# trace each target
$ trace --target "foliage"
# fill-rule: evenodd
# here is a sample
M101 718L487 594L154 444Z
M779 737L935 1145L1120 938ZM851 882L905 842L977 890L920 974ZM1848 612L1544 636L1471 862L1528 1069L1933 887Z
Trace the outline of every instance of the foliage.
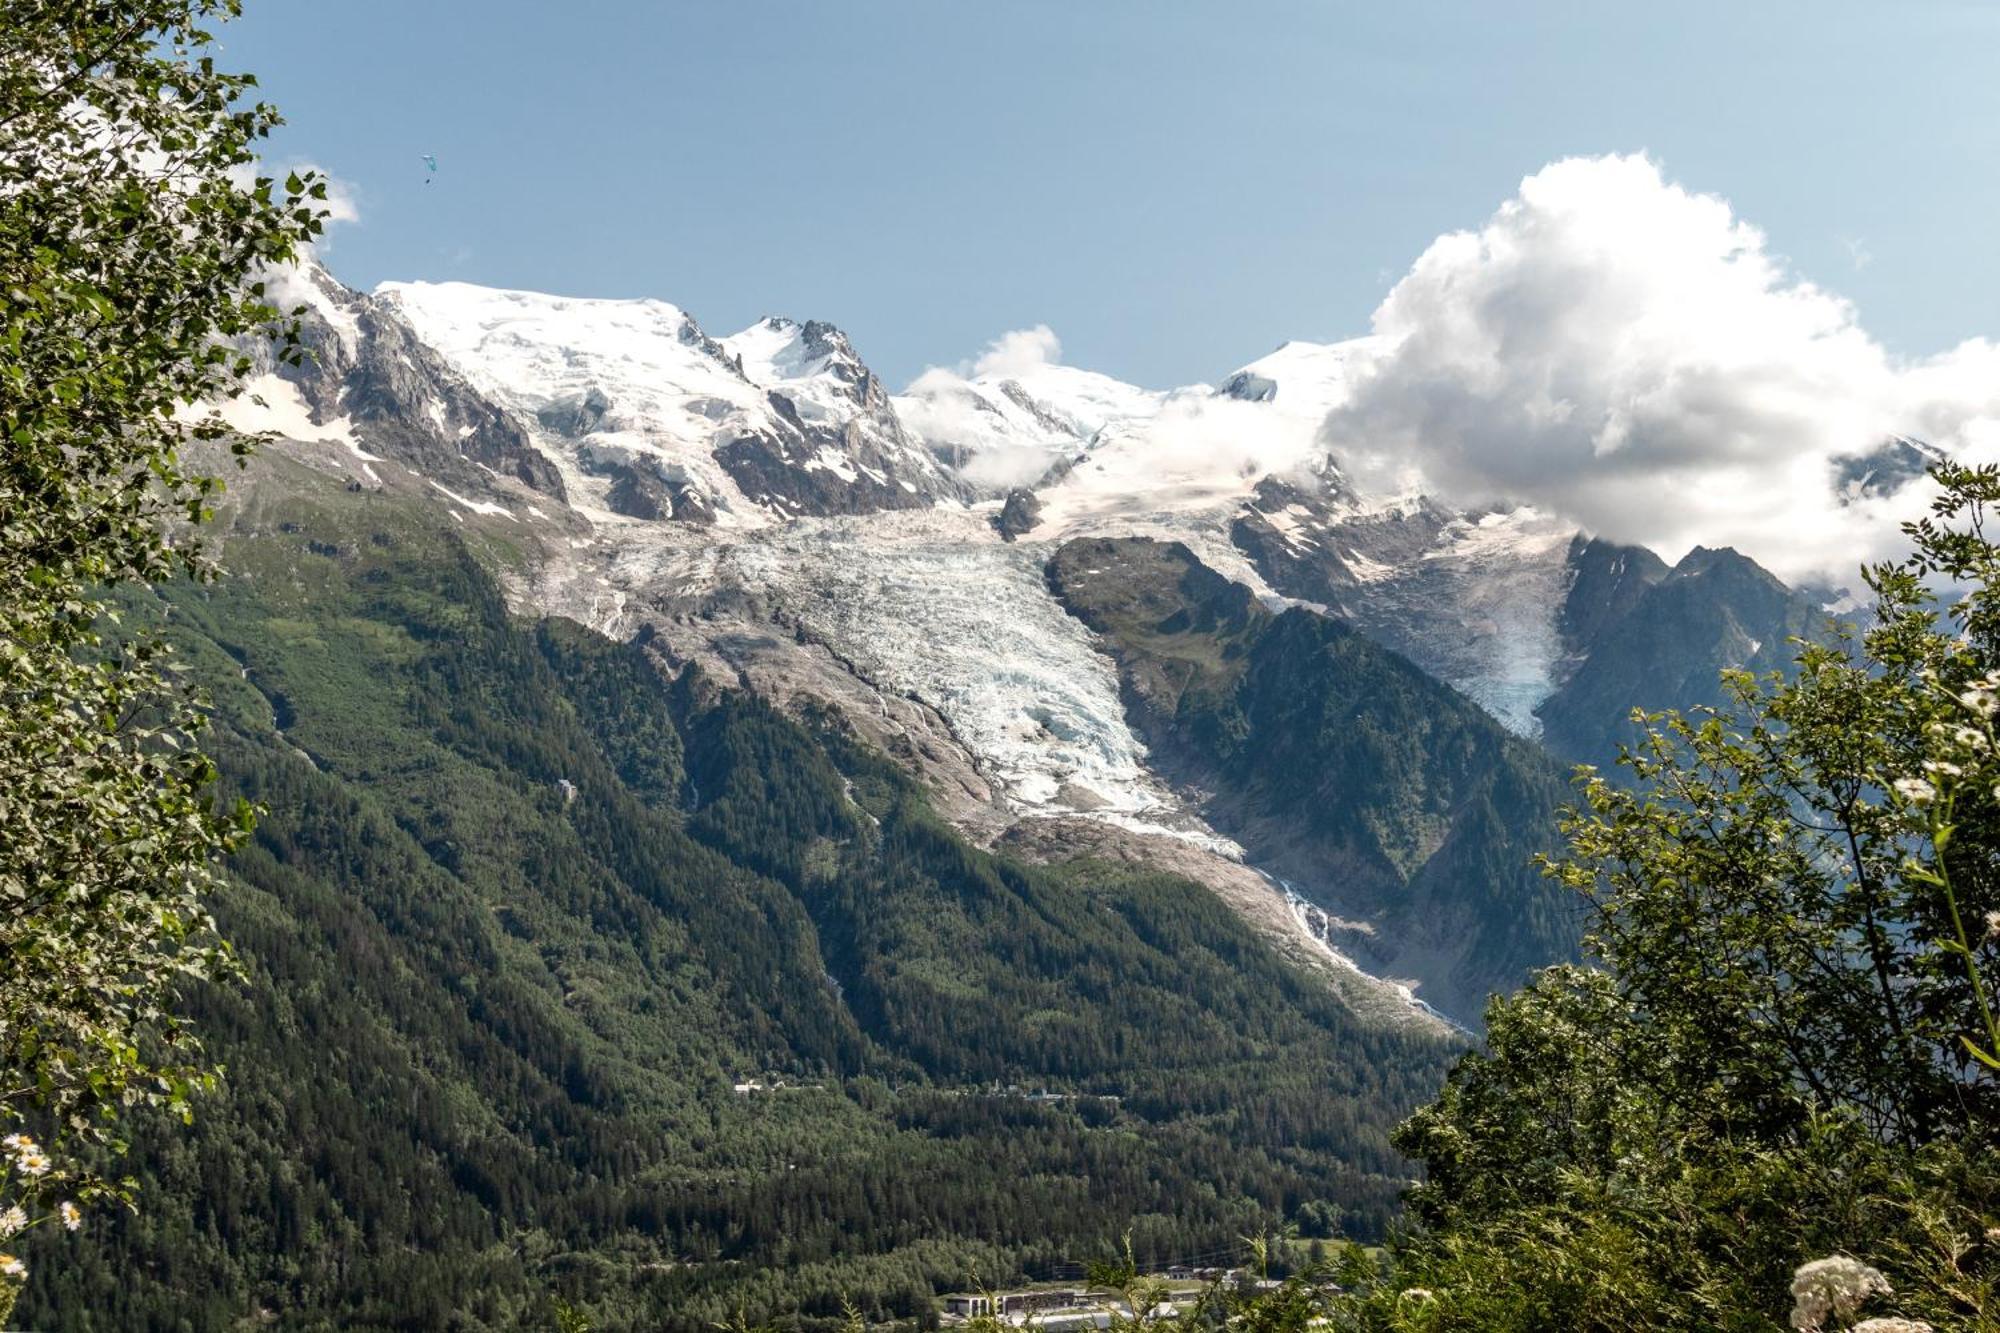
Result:
M290 257L319 230L323 183L295 175L282 187L252 176L254 146L277 120L270 107L247 101L253 81L214 69L204 22L234 13L234 0L0 1L0 554L0 1126L31 1125L53 1143L104 1141L120 1106L159 1103L182 1113L209 1068L172 1006L179 986L226 964L204 906L216 854L241 839L248 813L214 814L204 794L215 769L193 745L203 718L158 639L125 635L101 598L110 584L161 579L199 564L193 543L168 537L167 521L200 522L219 484L183 466L183 446L222 437L222 423L199 407L238 392L250 362L230 344L272 323L253 274ZM0 1173L0 1206L29 1208L116 1191L65 1161L62 1170Z
M1800 1266L1847 1254L1872 1267L1893 1295L1866 1287L1842 1311L1871 1298L1943 1330L2000 1323L2000 1094L1990 980L2000 969L2000 761L1993 722L2000 709L2000 555L1983 526L2000 493L2000 472L1941 467L1937 517L1910 528L1917 552L1907 563L1868 570L1877 618L1861 639L1802 646L1793 679L1733 677L1731 714L1651 716L1629 787L1586 775L1583 808L1568 820L1569 851L1546 868L1592 907L1594 968L1556 967L1490 1009L1487 1049L1460 1062L1440 1099L1402 1129L1398 1142L1428 1167L1396 1276L1362 1304L1374 1326L1439 1328L1780 1328ZM1928 584L1960 594L1942 612Z

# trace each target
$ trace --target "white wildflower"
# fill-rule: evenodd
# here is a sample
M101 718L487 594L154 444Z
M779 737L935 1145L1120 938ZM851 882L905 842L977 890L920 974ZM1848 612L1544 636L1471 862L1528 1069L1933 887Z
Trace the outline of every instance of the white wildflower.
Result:
M1987 935L1989 939L2000 940L2000 910L1986 912L1985 921L1987 929Z
M1910 803L1921 806L1931 803L1936 797L1936 790L1928 781L1918 778L1907 777L1896 779L1892 784L1895 791Z
M0 1238L18 1233L28 1226L28 1218L24 1209L17 1204L0 1212Z
M1895 1317L1876 1317L1855 1324L1849 1333L1935 1333L1933 1326L1926 1322Z
M2000 709L2000 696L1996 696L1994 690L1983 682L1976 682L1972 687L1958 696L1958 701L1971 712L1983 718L1992 718Z
M58 1206L58 1213L61 1223L66 1230L74 1232L80 1228L81 1222L81 1212L74 1203L69 1201L62 1201Z
M1987 743L1986 736L1977 729L1961 725L1953 729L1952 738L1956 744L1963 748L1976 751L1984 749Z
M1404 1288L1398 1295L1398 1299L1421 1303L1431 1301L1435 1295L1430 1289L1419 1287Z
M1935 760L1927 760L1923 765L1924 769L1929 773L1956 778L1962 776L1963 770L1958 764L1947 761Z
M26 1278L27 1270L25 1264L12 1254L0 1253L0 1276L18 1280Z
M46 1156L37 1151L29 1151L18 1156L16 1160L17 1167L23 1174L37 1177L47 1174L52 1164Z
M1891 1289L1886 1277L1878 1270L1848 1256L1834 1256L1805 1263L1796 1270L1790 1290L1796 1302L1789 1318L1792 1327L1806 1333L1818 1333L1830 1317L1844 1319L1853 1314L1869 1296L1888 1294Z

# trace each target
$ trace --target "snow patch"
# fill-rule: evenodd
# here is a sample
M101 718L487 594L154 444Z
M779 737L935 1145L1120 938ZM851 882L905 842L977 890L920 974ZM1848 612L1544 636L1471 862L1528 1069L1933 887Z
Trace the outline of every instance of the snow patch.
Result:
M471 500L459 495L433 480L429 484L457 504L475 513L484 515L505 517L511 521L518 521L515 515L503 506L496 503Z
M354 434L352 420L344 415L316 423L297 386L273 373L264 373L247 380L242 394L217 406L218 413L234 429L247 434L271 432L286 439L304 443L330 443L340 445L359 463L386 461L366 451Z

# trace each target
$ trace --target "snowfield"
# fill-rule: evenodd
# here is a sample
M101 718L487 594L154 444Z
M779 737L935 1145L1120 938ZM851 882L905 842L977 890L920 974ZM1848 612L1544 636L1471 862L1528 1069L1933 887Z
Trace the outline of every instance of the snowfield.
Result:
M856 455L888 461L902 490L929 493L948 481L926 449L904 436L882 393L864 402L865 368L838 330L771 317L728 339L711 339L688 313L664 301L567 298L454 283L388 283L375 294L491 399L517 412L538 446L559 463L567 488L601 516L610 514L604 466L637 464L655 477L694 490L717 528L746 532L797 513L781 496L747 493L716 453L746 440L759 440L803 472L821 471L850 484L865 476L881 487L892 485L892 474ZM805 444L799 433L817 427L840 442Z

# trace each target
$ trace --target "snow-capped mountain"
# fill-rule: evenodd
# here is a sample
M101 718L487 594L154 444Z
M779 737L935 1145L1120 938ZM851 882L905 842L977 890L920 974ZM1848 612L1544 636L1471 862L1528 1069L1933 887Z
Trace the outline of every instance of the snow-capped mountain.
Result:
M925 375L892 397L837 327L772 318L720 340L665 301L574 299L448 283L391 283L363 296L311 267L284 280L278 299L302 305L314 362L272 369L229 413L238 426L288 437L287 453L358 488L418 495L461 525L504 536L506 580L524 610L570 616L619 637L640 634L671 667L692 664L786 704L835 707L862 736L924 777L944 813L972 834L1053 855L1104 854L1174 866L1358 986L1352 962L1409 969L1416 983L1434 959L1446 994L1479 994L1480 948L1414 947L1380 905L1344 901L1341 870L1286 862L1285 885L1244 872L1283 840L1238 806L1240 841L1205 822L1201 794L1176 785L1139 735L1111 648L1054 595L1047 575L1058 552L1079 539L1161 538L1273 609L1296 605L1343 620L1476 702L1517 735L1536 736L1554 698L1598 699L1600 678L1626 691L1649 642L1630 620L1666 567L1523 507L1468 514L1415 494L1368 494L1326 453L1319 428L1383 351L1375 340L1288 344L1208 384L1154 392L1035 354ZM1674 586L1687 623L1726 625L1704 641L1703 672L1744 643L1780 642L1766 591L1713 615L1701 609L1755 582L1709 578ZM1338 948L1293 908L1294 892L1350 924ZM1367 991L1402 1013L1407 990ZM1564 738L1604 734L1565 717ZM1618 667L1585 671L1602 644Z
M572 299L451 283L389 283L376 296L490 396L526 422L539 447L560 461L568 486L584 501L625 516L750 529L792 516L916 507L955 493L957 484L906 434L875 377L833 326L770 318L726 340L711 338L685 311L661 301Z
M1210 385L1152 394L1062 366L1033 366L1030 380L977 381L931 372L898 405L940 456L961 444L973 458L1038 456L1043 471L1017 484L1033 497L1010 496L1006 535L1035 543L1089 536L1147 535L1184 541L1209 565L1267 594L1326 606L1476 699L1519 734L1538 734L1537 708L1560 685L1566 658L1557 622L1573 573L1566 556L1577 530L1526 508L1467 515L1413 494L1364 496L1320 444L1320 426L1385 350L1379 339L1363 338L1337 343L1289 342ZM1046 418L1082 424L1066 434L1001 433L993 424L1018 422L992 400L1027 398L1033 385Z
M396 458L441 488L480 489L495 477L507 478L534 494L560 501L567 497L563 477L553 462L533 445L531 424L488 399L444 353L422 339L383 302L344 287L316 264L275 274L268 286L271 299L287 310L302 310L300 336L308 355L297 364L276 365L263 342L249 349L263 364L247 393L224 406L224 414L239 430L272 432L296 442L327 446L308 455L321 462L343 467L368 486L384 484L376 466Z
M1169 395L1140 388L1099 373L1045 360L967 375L946 369L928 370L892 401L900 417L937 457L973 485L991 493L1038 483L1091 447L1101 433L1124 422L1153 419Z

